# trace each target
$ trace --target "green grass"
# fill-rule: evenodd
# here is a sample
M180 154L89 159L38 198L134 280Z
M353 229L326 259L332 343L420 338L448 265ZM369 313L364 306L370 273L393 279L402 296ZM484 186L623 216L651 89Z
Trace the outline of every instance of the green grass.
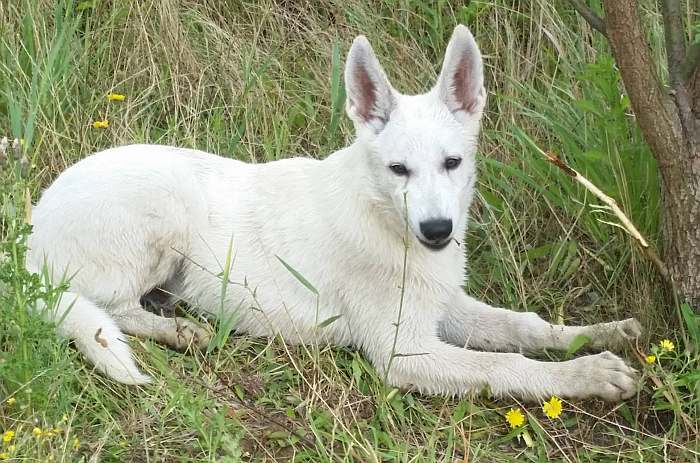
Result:
M517 461L698 461L699 394L698 316L674 305L661 279L628 235L603 221L615 221L590 195L542 159L534 146L558 154L618 201L644 234L656 243L659 232L659 187L653 158L640 137L606 45L564 2L495 0L454 7L458 2L405 0L329 2L256 2L19 0L0 4L0 134L24 139L24 155L9 155L0 174L1 217L0 282L0 431L13 430L16 437L0 446L0 454L14 444L11 461L450 461L488 462ZM346 144L353 134L343 111L342 62L352 37L361 32L369 37L395 86L403 92L425 91L436 76L448 37L458 21L470 25L485 55L489 101L481 147L479 195L466 241L470 251L469 292L496 305L537 312L549 319L581 324L636 315L647 330L637 349L649 354L663 337L675 341L675 352L658 352L657 362L647 366L630 347L626 357L644 372L641 394L623 404L566 403L560 420L546 418L538 405L482 397L462 400L391 391L359 353L339 348L285 346L281 341L234 336L211 354L183 355L144 340L131 343L156 384L141 388L119 386L94 373L67 341L54 337L52 328L25 309L38 297L46 297L40 277L27 274L23 265L27 197L33 199L65 167L97 150L134 141L194 147L257 163L298 154L321 157ZM660 22L652 2L642 3L657 59L662 63ZM526 426L510 431L503 416L510 407L523 407ZM109 103L104 96L112 90L127 95L125 102ZM109 129L91 129L92 121L109 119Z

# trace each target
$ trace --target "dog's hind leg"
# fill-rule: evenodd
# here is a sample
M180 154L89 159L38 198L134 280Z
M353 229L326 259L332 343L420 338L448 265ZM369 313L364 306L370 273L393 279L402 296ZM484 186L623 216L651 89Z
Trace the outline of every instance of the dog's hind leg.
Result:
M566 350L578 335L584 335L590 339L589 346L596 349L619 348L625 343L641 336L641 325L633 318L624 320L585 326L555 325L547 322L532 312L518 312L492 307L468 296L460 290L455 296L454 300L441 324L440 335L446 341L454 345L489 350L512 352L526 351L533 352L547 349Z
M189 348L200 349L206 348L211 337L208 331L194 322L184 318L176 317L163 317L144 310L137 302L120 308L109 310L112 316L122 331L133 336L144 338L150 338L181 351Z

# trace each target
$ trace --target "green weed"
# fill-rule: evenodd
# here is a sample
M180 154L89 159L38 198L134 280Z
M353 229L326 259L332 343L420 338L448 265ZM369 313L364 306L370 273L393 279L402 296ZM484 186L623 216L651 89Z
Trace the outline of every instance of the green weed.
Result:
M652 242L659 236L659 188L654 161L641 139L605 43L563 2L500 0L467 2L400 0L329 2L224 1L220 2L24 0L0 3L0 134L24 140L25 156L6 155L0 174L0 432L13 431L15 436L0 444L0 459L15 461L486 461L698 461L698 315L673 305L653 267L625 234L609 224L609 214L587 193L543 160L533 145L560 155L617 201ZM434 82L449 34L459 21L471 27L485 55L489 98L480 156L479 196L465 241L471 263L467 291L498 306L535 311L552 320L583 323L637 316L644 324L646 336L627 356L645 373L640 395L624 404L564 403L561 417L550 420L537 405L491 400L487 397L460 400L387 390L380 376L359 353L340 348L287 346L280 341L228 335L234 320L219 323L215 350L187 356L139 339L131 343L156 384L141 388L121 386L102 378L30 308L37 299L59 293L23 268L30 209L26 206L61 170L94 151L125 143L148 142L194 147L255 163L295 155L322 157L351 140L351 125L343 113L342 59L354 34L367 34L395 86L403 92L425 91ZM657 63L665 63L657 46L664 38L654 2L641 1ZM526 422L511 430L504 417L509 408L522 408ZM660 351L659 342L667 338L676 343L673 351ZM109 91L126 95L121 103L106 100ZM109 128L92 128L96 120L109 120Z

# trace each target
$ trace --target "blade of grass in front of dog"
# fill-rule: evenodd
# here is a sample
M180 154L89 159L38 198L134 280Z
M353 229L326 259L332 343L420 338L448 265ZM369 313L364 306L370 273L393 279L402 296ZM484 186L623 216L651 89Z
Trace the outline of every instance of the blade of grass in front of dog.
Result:
M230 315L225 316L225 304L227 291L229 283L230 272L233 264L233 236L231 236L228 247L224 267L220 274L221 280L219 324L215 334L210 341L207 347L207 353L211 352L217 347L221 348L226 342L233 328L235 315L238 311L232 311Z
M278 255L274 256L279 260L288 271L305 287L315 295L318 296L319 294L317 290L307 279L291 266L287 263L280 257Z
M219 317L218 326L214 335L208 344L206 352L208 354L217 349L221 349L226 343L230 335L234 328L235 318L240 308L240 304L239 307L228 316Z
M229 242L224 267L220 274L221 280L220 303L222 312L223 312L225 296L226 296L228 286L230 273L231 268L233 259L233 235Z
M340 315L335 315L330 317L318 324L318 328L324 328L330 325L342 317L342 314L338 314Z

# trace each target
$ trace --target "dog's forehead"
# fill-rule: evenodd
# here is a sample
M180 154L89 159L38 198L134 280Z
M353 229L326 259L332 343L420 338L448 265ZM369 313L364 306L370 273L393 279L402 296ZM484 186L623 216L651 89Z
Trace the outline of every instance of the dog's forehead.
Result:
M399 95L397 99L397 113L407 120L414 119L432 119L437 121L444 120L451 116L447 107L430 93L418 95Z
M416 162L436 158L441 158L447 155L460 155L464 153L468 145L465 138L453 130L448 130L430 120L418 120L408 123L402 127L389 127L380 135L382 151L384 155L398 161L412 159Z
M467 146L467 137L464 128L452 115L447 109L424 98L414 97L403 97L400 102L384 132L380 136L383 140L383 145L391 151L403 152L407 154L413 151L420 151L425 156L442 156L446 153L451 154L461 153Z

